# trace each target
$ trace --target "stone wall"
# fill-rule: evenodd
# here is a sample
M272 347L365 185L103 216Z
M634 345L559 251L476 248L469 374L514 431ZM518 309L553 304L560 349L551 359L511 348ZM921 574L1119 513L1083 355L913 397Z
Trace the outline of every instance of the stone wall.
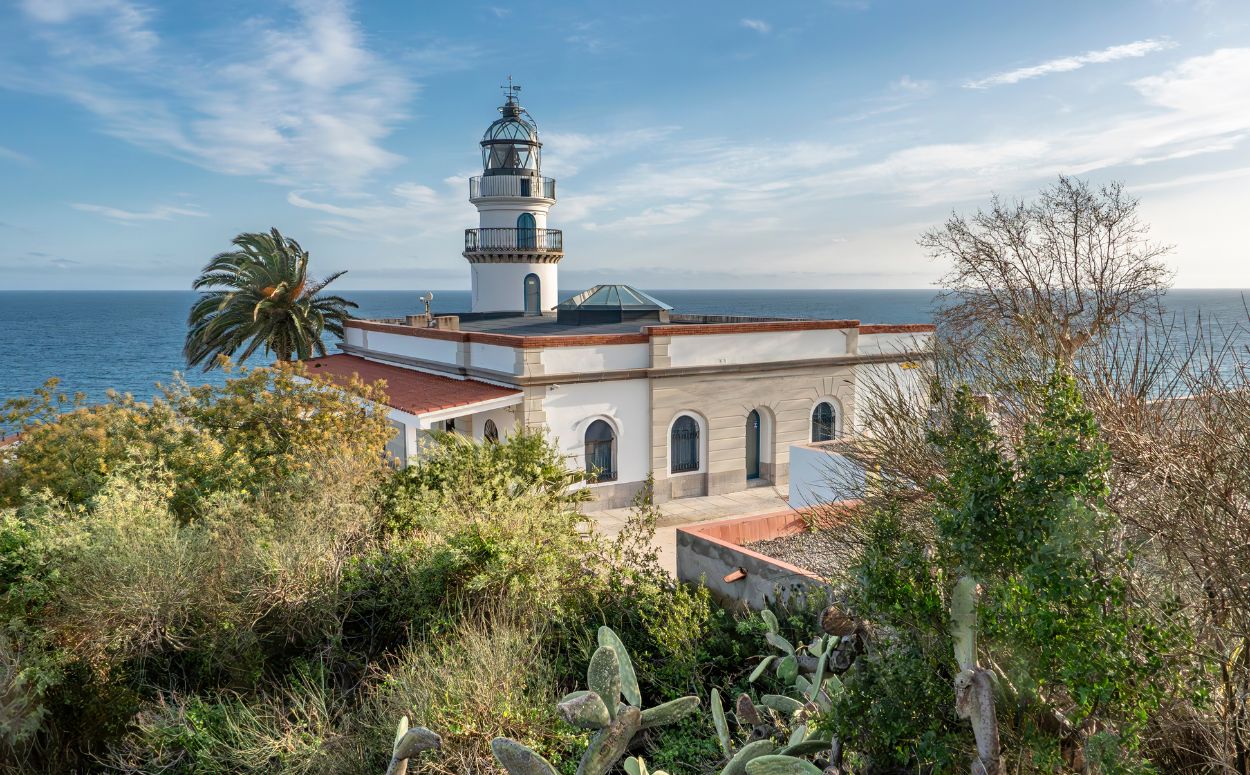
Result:
M810 442L811 410L820 399L834 399L844 416L843 428L853 427L855 371L853 366L830 368L808 368L753 374L748 366L740 372L657 378L651 380L652 447L651 468L656 479L656 502L691 495L712 495L746 490L746 421L752 409L761 414L761 479L778 487L788 484L789 446ZM701 474L669 474L669 431L675 418L686 411L702 418L706 429L701 442Z

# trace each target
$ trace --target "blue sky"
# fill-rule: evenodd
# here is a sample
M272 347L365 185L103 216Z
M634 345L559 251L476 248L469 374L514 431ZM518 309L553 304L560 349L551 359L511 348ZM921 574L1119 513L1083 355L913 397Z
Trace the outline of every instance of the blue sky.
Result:
M983 205L992 193L1025 197L1061 173L1125 182L1141 199L1157 239L1177 245L1172 260L1181 287L1250 287L1250 252L1243 226L1250 198L1250 4L1242 0L1100 2L755 2L507 3L439 2L30 0L0 4L0 288L186 288L201 266L237 233L277 226L310 249L316 272L348 269L342 288L465 288L462 230L477 223L464 180L480 166L477 142L500 101L499 83L512 73L543 134L545 173L560 180L551 225L565 229L564 288L614 280L651 288L928 287L943 271L915 246L916 236L951 212Z

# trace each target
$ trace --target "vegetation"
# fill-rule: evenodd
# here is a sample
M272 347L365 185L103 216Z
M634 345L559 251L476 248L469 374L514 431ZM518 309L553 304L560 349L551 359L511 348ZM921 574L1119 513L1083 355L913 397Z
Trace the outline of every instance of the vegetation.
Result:
M197 290L209 289L191 306L184 354L189 366L202 365L206 371L217 365L219 356L236 356L244 362L260 349L283 363L325 354L324 333L342 337L344 324L355 304L337 295L322 295L323 290L346 272L336 272L317 282L308 276L309 254L294 240L284 236L275 228L268 233L242 233L232 240L236 249L212 257L192 286Z
M178 381L150 404L119 395L96 407L56 394L55 385L5 408L9 421L23 428L23 441L0 465L0 747L0 771L233 772L384 772L391 765L422 773L499 773L490 741L507 737L569 773L592 741L588 729L565 721L556 705L586 679L584 665L632 652L638 687L659 708L690 708L682 697L738 680L757 630L712 606L705 592L678 587L657 565L650 542L656 513L644 504L621 538L610 541L591 532L566 484L577 480L538 433L522 432L488 446L449 436L435 438L423 463L397 472L384 457L390 430L375 387L335 388L283 367L237 371L221 387L190 387ZM658 769L715 756L710 724L698 715L685 717L662 736L640 729L632 745ZM392 733L401 716L439 735L439 749L422 751ZM622 635L607 648L597 643L606 624Z

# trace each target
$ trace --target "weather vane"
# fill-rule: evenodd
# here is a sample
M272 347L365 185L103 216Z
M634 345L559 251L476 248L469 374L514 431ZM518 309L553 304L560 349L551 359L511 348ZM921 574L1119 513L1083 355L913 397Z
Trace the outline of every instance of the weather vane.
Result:
M507 78L507 85L501 85L500 89L505 92L507 101L512 102L516 101L516 96L521 90L521 85L513 85L513 77L509 74Z

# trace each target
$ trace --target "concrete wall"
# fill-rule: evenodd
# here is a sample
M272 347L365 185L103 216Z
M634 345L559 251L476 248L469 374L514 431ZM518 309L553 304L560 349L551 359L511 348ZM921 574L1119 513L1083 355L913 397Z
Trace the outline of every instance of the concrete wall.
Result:
M668 356L673 367L761 363L830 357L847 354L847 334L845 329L822 329L802 331L769 331L754 333L691 335L672 335L668 345Z
M468 342L470 364L476 367L512 374L518 373L518 365L517 350L514 348L497 345Z
M355 330L364 334L369 351L410 357L450 364L457 364L459 343L452 341L374 331L362 332Z
M824 582L801 568L765 556L741 546L739 542L777 537L803 529L801 521L794 512L729 519L676 530L677 574L680 581L705 585L720 604L731 609L745 607L755 610L791 605L803 605L812 594L826 599L830 590ZM746 572L739 579L725 580L736 572Z
M838 452L835 444L817 445L793 445L789 451L789 506L798 509L840 501L862 498L865 475L863 469Z
M541 352L540 359L544 374L589 373L612 370L634 369L647 368L650 364L650 345L646 343L636 344L544 348Z
M531 273L538 275L540 282L540 302L543 310L551 310L558 302L558 264L545 262L471 263L471 308L473 312L524 311L524 278Z
M476 206L479 212L479 227L484 228L517 228L517 220L522 213L529 212L535 217L536 228L547 228L548 214L551 204L535 198L509 197L492 197L489 202L479 202Z

